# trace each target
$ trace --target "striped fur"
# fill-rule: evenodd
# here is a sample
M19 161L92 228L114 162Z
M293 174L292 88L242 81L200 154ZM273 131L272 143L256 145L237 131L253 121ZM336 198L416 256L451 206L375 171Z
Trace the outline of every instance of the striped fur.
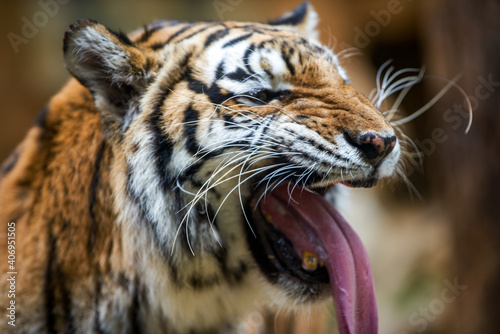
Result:
M244 209L258 183L269 186L288 181L322 187L336 182L390 176L399 157L399 144L380 166L372 167L344 137L347 132L393 133L392 128L373 105L346 83L347 78L335 55L316 41L315 14L310 5L303 5L295 12L275 21L273 25L231 22L218 23L158 21L125 37L91 20L81 20L66 33L64 49L67 68L74 77L50 102L33 128L0 171L0 223L16 222L17 267L16 298L17 322L16 333L232 333L244 315L268 299L285 306L299 302L318 304L328 299L328 294L310 295L299 283L283 280L271 284L257 266L249 250ZM0 331L11 329L4 316L0 320ZM0 276L8 272L2 260ZM0 243L5 248L4 228Z

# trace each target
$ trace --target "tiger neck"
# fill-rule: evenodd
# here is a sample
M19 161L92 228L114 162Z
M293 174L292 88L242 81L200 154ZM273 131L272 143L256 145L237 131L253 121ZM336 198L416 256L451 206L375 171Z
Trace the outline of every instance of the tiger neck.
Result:
M135 259L133 267L143 286L143 295L150 308L156 310L155 314L162 314L180 332L196 332L203 329L221 333L223 329L230 330L232 324L241 320L242 315L262 304L263 299L261 283L254 270L255 264L246 250L246 240L242 240L245 232L238 230L243 226L240 222L244 221L241 211L232 212L222 209L214 221L207 219L205 205L196 206L188 213L184 209L190 200L177 188L168 190L162 194L168 202L177 204L165 210L160 221L154 221L141 206L141 200L128 193L118 197L117 206L122 208L118 218L118 225L122 227L125 245L130 254L126 258ZM177 238L162 240L162 233L153 226L160 224ZM225 235L218 234L221 223L225 225ZM120 189L126 189L126 178L122 178ZM188 214L188 219L183 222L184 214ZM228 203L227 207L240 207ZM147 323L154 323L155 319L149 319ZM148 319L152 312L143 315Z

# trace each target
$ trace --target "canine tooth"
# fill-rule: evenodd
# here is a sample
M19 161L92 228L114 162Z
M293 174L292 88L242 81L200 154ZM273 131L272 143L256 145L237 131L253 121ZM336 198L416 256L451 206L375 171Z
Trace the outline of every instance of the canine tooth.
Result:
M315 254L311 252L307 251L303 251L302 254L302 267L304 270L313 271L317 269L318 265L320 265L320 264Z
M264 217L267 222L271 222L272 221L272 217L271 214L265 214Z

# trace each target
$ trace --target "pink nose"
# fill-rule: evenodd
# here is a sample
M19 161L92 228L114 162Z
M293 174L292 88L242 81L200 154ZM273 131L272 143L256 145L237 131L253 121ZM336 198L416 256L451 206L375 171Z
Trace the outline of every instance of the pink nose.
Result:
M346 132L345 135L347 141L361 152L365 159L375 166L379 165L385 157L386 157L391 153L395 146L398 138L393 134L385 134L381 135L369 132L360 134L354 134Z

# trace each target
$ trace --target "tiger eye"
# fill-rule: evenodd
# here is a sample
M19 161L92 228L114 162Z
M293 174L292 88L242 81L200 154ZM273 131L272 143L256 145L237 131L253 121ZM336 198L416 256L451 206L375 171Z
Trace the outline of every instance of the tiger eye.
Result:
M265 91L261 91L259 92L258 92L256 97L260 100L264 102L266 102L268 99L268 93Z

